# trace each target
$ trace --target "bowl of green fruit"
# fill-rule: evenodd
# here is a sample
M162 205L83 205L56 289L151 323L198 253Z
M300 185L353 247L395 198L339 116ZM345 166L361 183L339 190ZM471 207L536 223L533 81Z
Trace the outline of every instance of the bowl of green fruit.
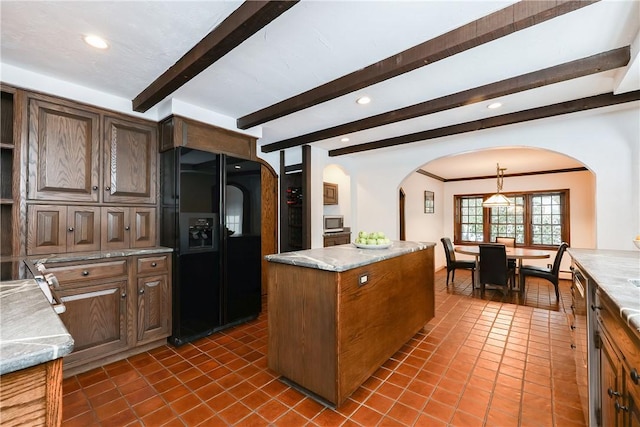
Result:
M387 238L383 232L372 232L360 231L354 243L355 246L362 249L382 249L389 248L393 243Z

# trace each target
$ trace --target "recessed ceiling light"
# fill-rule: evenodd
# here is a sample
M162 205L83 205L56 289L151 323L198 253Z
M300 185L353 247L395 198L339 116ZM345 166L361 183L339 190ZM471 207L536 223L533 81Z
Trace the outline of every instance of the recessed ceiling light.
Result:
M84 37L84 41L89 45L96 48L100 49L104 49L108 48L108 45L106 41L102 38L98 36L94 35L87 35L85 36Z
M367 96L362 96L356 100L356 104L357 103L361 105L365 105L371 102L371 98L370 98Z
M490 104L486 107L489 109L496 109L501 107L503 105L499 102L495 102Z
M349 140L349 138L348 137L344 137L339 141L344 142L348 142Z

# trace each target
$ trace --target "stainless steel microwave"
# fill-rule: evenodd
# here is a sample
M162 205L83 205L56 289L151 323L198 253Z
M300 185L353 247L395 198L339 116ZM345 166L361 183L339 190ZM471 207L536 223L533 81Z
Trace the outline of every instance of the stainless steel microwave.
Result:
M344 223L344 217L341 215L323 215L324 233L340 232L343 231Z

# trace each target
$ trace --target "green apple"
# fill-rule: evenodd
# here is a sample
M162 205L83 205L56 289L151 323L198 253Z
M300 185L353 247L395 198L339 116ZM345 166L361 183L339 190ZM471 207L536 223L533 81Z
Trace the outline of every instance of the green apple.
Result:
M377 239L372 238L368 238L366 241L366 244L369 245L376 245L377 243Z
M385 233L380 231L378 232L377 233L377 238L382 239L386 238L385 234L383 234Z
M386 239L384 238L378 238L377 240L376 238L377 245L382 245L386 244Z
M366 239L368 237L369 233L365 231L360 231L358 235L359 238L364 238Z

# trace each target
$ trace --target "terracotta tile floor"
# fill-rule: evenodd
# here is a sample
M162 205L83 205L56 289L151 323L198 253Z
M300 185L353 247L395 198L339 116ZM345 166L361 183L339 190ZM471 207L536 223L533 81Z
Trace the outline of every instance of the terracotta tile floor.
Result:
M506 298L501 291L486 291L484 299L472 294L469 272L458 271L455 285L445 286L445 271L436 272L436 316L371 377L337 410L327 408L278 380L278 376L267 368L267 306L257 320L177 348L169 345L63 380L63 426L205 426L226 425L249 426L531 426L584 426L575 378L575 371L565 310L570 304L570 281L562 282L560 304L556 302L553 287L544 281L529 280L525 298L513 294Z

